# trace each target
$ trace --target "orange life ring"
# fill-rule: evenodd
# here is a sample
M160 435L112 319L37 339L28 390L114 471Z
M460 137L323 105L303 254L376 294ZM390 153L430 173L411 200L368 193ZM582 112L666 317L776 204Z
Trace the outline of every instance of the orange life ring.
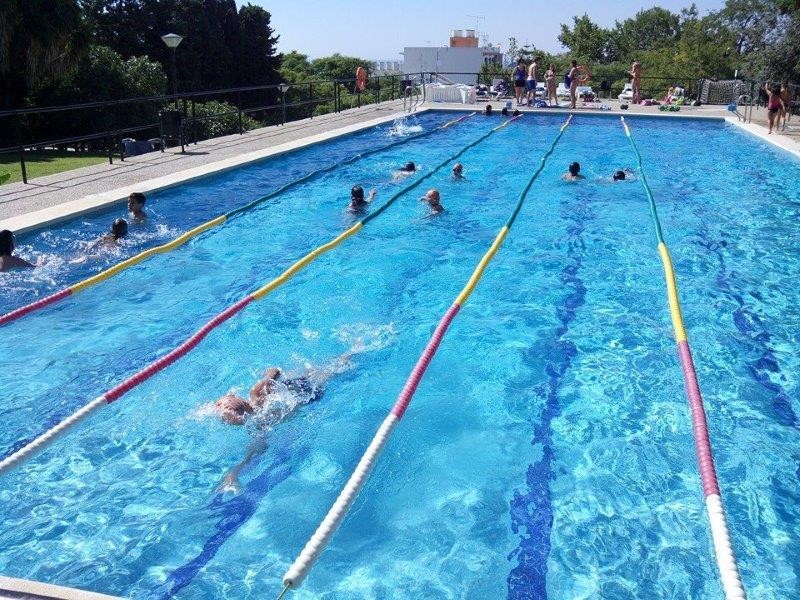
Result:
M579 83L584 84L591 80L592 74L587 65L579 65L577 68L579 73L577 79Z
M356 70L356 86L358 90L363 91L367 88L367 73L363 66L359 66Z

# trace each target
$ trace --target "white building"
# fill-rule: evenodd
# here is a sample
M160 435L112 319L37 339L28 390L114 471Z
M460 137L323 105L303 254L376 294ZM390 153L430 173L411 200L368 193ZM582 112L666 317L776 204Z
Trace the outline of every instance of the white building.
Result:
M384 75L399 74L403 72L403 62L396 60L377 60L372 62L372 73L375 75Z
M502 64L502 54L497 46L489 45L479 48L475 30L453 30L449 46L435 47L404 47L403 73L410 74L425 72L442 73L447 79L456 83L475 84L477 80L477 76L483 65L493 63Z

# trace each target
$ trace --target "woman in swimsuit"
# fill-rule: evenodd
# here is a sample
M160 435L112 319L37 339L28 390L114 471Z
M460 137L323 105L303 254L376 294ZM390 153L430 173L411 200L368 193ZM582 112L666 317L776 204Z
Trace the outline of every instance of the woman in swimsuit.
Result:
M780 95L780 89L776 86L771 88L769 83L765 83L765 88L768 98L767 104L769 128L769 134L773 133L773 128L776 118L779 118L780 112L782 108L782 103Z
M556 74L556 68L554 64L550 64L545 76L548 98L548 103L552 106L558 106Z
M516 66L512 72L512 79L514 83L517 106L522 106L525 92L526 82L526 70L524 62L521 57L518 61Z
M782 82L780 90L780 98L782 107L778 123L778 129L784 131L786 130L787 124L787 120L790 114L791 97L787 82ZM782 129L781 128L781 119L783 120Z

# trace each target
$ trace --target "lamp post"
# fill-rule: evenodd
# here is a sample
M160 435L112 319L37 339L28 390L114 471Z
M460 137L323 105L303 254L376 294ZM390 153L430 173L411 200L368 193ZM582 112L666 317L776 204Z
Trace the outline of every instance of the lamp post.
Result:
M171 64L173 91L173 96L176 96L178 92L177 79L176 54L176 49L184 37L173 33L162 35L161 38L167 47L171 49ZM177 106L177 96L175 100Z
M282 125L285 125L286 119L285 93L289 90L291 86L285 83L283 83L278 86L278 88L281 93L282 97Z

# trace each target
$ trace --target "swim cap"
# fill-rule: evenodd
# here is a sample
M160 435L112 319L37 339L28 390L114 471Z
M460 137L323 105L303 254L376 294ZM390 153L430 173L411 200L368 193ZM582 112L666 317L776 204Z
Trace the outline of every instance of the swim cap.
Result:
M626 179L626 175L624 171L620 170L619 170L614 173L613 178L616 181L620 180L624 180Z
M407 162L403 170L412 172L416 170L416 168L414 162L408 161L410 162Z
M580 169L580 165L578 162L574 162L569 165L569 170L570 174L575 175L579 173Z

